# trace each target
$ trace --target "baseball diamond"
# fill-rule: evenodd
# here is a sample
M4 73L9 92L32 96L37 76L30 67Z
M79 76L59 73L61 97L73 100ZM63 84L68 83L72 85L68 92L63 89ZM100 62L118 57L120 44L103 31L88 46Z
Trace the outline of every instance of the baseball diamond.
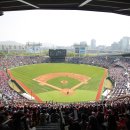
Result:
M78 65L78 64L57 63L45 63L43 64L37 64L25 66L20 67L11 69L10 72L15 79L20 83L22 83L22 85L21 85L25 90L27 92L31 94L39 100L44 102L46 101L67 102L77 102L82 101L99 100L102 91L104 80L106 76L106 70L103 68L87 65L82 64Z
M34 79L35 81L39 82L40 85L46 85L50 87L60 91L64 93L65 94L69 95L73 93L73 91L79 87L83 84L86 84L90 78L86 76L78 74L72 73L65 73L67 72L63 73L64 72L60 73L52 73L43 75L38 77ZM61 76L67 77L71 77L72 78L80 81L81 82L77 84L72 87L73 88L67 89L68 88L63 89L48 83L47 82L48 80L53 79L57 77L63 77ZM65 80L64 79L64 83L66 81L67 82L69 81Z

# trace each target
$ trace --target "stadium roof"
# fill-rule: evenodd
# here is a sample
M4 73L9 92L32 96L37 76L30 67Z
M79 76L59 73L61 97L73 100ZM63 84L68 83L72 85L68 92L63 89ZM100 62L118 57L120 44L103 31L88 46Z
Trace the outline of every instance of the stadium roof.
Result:
M23 10L46 9L52 9L73 10L86 10L91 11L108 12L117 13L119 14L130 15L130 0L0 0L0 15L2 15L4 11L12 11Z

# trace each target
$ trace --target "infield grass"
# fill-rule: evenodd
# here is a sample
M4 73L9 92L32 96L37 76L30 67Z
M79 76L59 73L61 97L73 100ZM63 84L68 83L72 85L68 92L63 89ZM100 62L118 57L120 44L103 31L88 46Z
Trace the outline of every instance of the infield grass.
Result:
M79 83L81 83L77 80L69 77L57 77L59 78L55 78L48 81L48 83L63 89L66 88L71 88ZM63 84L62 82L61 84L61 81L65 81L64 80L68 82L68 83Z

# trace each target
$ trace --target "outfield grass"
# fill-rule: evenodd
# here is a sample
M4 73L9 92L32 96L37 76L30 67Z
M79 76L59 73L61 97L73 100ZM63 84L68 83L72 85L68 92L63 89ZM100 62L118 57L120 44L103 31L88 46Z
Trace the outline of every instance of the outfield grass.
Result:
M93 101L95 100L95 96L91 96L94 95L96 95L97 92L96 91L82 90L77 90L73 93L75 94L69 95L67 96L58 91L54 91L46 92L45 94L41 93L38 94L38 96L42 99L44 99L44 101L50 101L65 102L74 102L89 101Z
M104 69L102 68L88 65L78 64L74 64L56 63L47 63L43 64L37 64L19 67L17 68L11 69L11 71L14 77L22 82L32 90L32 92L39 96L43 101L47 101L51 100L61 102L66 102L83 101L94 100L96 96L100 81L101 80L104 73ZM85 75L91 78L88 82L88 84L85 84L80 87L75 91L74 95L70 96L66 96L57 91L54 90L54 89L44 85L45 86L38 85L40 84L32 79L39 77L37 76L43 75L49 73L55 73L57 72L67 72ZM79 82L78 80L74 79L73 80L69 77L57 77L59 78L49 80L48 83L51 83L56 86L66 88L71 88L71 87ZM61 86L60 80L65 80L69 81L68 84L63 85L63 83Z

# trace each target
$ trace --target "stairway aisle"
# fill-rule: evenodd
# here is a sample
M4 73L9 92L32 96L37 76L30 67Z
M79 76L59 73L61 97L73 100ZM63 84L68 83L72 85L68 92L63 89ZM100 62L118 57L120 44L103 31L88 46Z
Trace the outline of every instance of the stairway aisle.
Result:
M47 124L46 124L42 126L38 126L37 125L36 130L60 130L60 124L58 123L49 123Z

